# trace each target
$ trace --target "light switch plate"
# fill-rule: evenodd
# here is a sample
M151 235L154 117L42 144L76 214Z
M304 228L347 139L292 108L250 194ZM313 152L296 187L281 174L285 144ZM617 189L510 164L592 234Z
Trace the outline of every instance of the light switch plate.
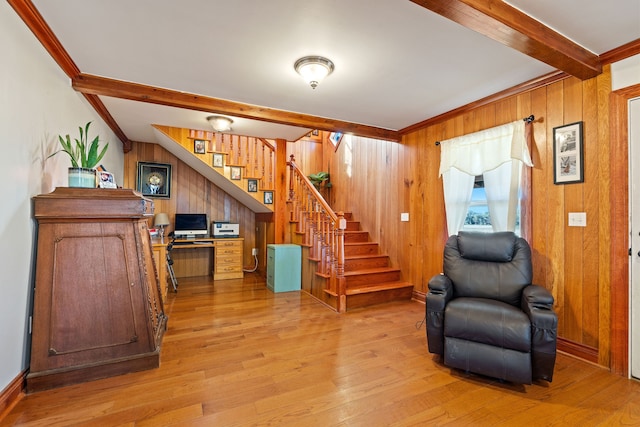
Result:
M409 213L401 213L401 221L404 222L408 222L409 220Z
M568 217L568 225L571 226L586 227L587 223L586 212L569 212Z

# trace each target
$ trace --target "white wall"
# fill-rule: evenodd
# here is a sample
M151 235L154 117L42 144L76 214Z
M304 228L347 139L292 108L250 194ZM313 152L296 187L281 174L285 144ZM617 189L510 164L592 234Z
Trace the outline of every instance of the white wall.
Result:
M66 186L68 158L62 153L46 161L47 155L57 149L57 134L77 135L78 127L92 120L90 136L100 135L102 140L110 143L109 150L102 162L106 169L113 172L118 183L122 183L124 158L121 143L82 96L71 88L69 80L20 19L7 2L0 2L0 49L2 60L0 72L0 271L2 275L0 281L0 391L28 367L29 348L28 319L30 314L35 261L34 255L35 223L32 218L31 198L36 195L53 191L56 186Z
M612 80L612 90L617 90L640 83L640 55L636 55L612 64L611 66Z

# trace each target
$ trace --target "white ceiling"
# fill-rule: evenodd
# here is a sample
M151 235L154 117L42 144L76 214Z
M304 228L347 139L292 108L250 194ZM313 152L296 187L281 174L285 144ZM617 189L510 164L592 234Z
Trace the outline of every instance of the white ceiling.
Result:
M33 0L34 4L82 73L90 74L233 101L395 130L401 129L550 72L553 68L438 15L407 0L186 0L181 2L169 0ZM601 54L640 37L640 1L636 0L509 0L510 4L596 54ZM102 101L127 137L132 141L156 142L151 123L208 130L207 113L102 96ZM308 129L234 117L234 133L271 138L294 140L306 133ZM322 55L336 63L334 72L314 91L294 72L293 63L305 55Z

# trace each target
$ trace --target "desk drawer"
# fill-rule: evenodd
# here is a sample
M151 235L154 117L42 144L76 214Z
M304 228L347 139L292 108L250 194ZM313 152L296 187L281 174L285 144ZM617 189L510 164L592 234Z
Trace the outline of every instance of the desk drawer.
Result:
M237 256L242 257L243 248L241 247L216 247L216 257Z
M215 260L216 267L218 266L233 265L237 265L241 266L242 264L242 256L240 255L226 255L224 256L217 256Z

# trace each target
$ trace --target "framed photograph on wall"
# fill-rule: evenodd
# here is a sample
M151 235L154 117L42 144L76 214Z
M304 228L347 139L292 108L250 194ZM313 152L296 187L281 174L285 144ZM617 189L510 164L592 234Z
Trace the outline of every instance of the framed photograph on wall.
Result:
M271 191L265 191L264 194L264 204L273 204L273 192Z
M223 160L223 156L225 156L221 153L214 153L213 156L213 167L223 167L224 165Z
M230 179L233 180L241 180L241 167L232 166L230 169Z
M146 196L160 198L170 198L171 182L171 164L156 163L148 162L138 162L137 167L137 191Z
M194 153L199 154L205 154L206 152L206 141L201 139L195 139L194 142Z
M583 122L577 122L553 128L553 145L554 163L554 184L560 184L579 183L584 182L583 157Z
M257 192L258 190L258 183L257 179L248 179L248 186L247 191L250 192Z

